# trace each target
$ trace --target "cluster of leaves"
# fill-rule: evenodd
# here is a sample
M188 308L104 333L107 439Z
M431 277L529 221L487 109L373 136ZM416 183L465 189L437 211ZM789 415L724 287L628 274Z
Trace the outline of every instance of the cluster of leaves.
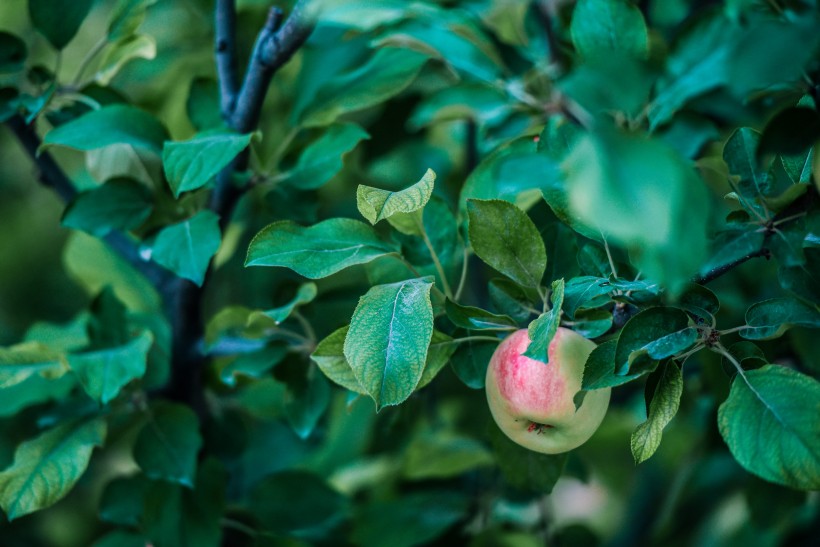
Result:
M93 2L28 0L31 23L53 48L50 69L34 62L22 37L0 31L0 76L11 83L0 90L0 120L37 125L45 131L39 153L84 160L84 187L65 208L61 225L75 230L64 250L65 267L90 296L89 307L68 324L36 323L20 343L0 349L0 415L43 431L23 435L0 474L0 505L10 520L50 506L68 494L93 462L94 447L130 463L128 474L108 472L98 517L115 528L94 545L217 545L228 537L263 545L283 538L368 545L416 545L447 535L470 534L491 545L507 535L487 499L470 491L503 484L519 496L549 493L561 475L586 476L595 463L527 453L490 426L482 395L487 362L501 338L518 329L529 328L528 356L548 364L547 348L559 325L573 329L598 343L587 362L582 391L644 388L646 417L626 439L636 464L653 457L686 392L706 399L707 413L735 460L747 471L767 481L799 490L820 489L818 352L812 347L781 361L776 339L820 326L820 151L818 6L813 1L739 2L690 11L685 2L642 2L643 10L628 0L408 2L397 0L317 1L316 26L295 67L266 106L259 132L237 134L219 117L219 87L212 78L192 78L182 125L161 115L157 97L137 106L117 89L135 85L138 62L157 56L156 40L140 29L155 0L117 1L103 38L85 55L72 78L62 82L61 54L91 11ZM121 234L139 250L136 259L206 289L188 322L204 322L194 351L203 356L203 406L162 391L178 365L174 293L103 243ZM215 181L251 150L248 166L227 180L245 193L234 215L208 207ZM708 288L765 259L777 268L776 281L761 275L738 297L731 284Z

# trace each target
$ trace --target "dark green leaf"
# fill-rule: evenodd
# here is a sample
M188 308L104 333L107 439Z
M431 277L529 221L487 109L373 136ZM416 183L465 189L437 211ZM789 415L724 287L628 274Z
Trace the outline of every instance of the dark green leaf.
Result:
M447 299L445 303L445 310L449 319L457 326L465 329L482 330L513 330L517 329L517 324L513 319L508 316L495 314L476 307L467 306L463 306Z
M348 502L343 496L331 488L317 475L304 471L291 470L278 472L267 477L256 485L251 494L251 508L265 530L308 540L322 538L343 520Z
M109 482L106 486L100 502L99 515L103 521L126 526L138 526L141 520L145 494L149 486L149 480L143 475L137 474L132 476L117 478Z
M187 220L167 226L160 231L151 247L151 256L153 260L174 272L181 277L191 280L198 285L202 285L207 268L211 258L216 254L221 242L221 232L219 228L219 217L214 213L208 210L203 210Z
M451 359L451 363L453 370L459 379L468 387L472 389L483 389L485 384L486 373L488 365L493 354L498 346L498 343L487 341L472 341L468 340L459 344Z
M241 376L253 378L262 378L286 356L288 349L286 345L280 343L270 345L258 351L240 355L220 370L220 378L227 386L235 386L237 382L237 377Z
M95 0L28 0L29 14L34 27L45 36L55 49L61 50L68 44L75 35L88 14Z
M600 309L593 309L589 310L583 310L576 313L573 323L573 329L586 338L590 339L599 337L608 332L612 326L613 320L612 313L606 310Z
M589 276L582 276L571 279L565 284L563 309L570 318L574 318L577 310L587 308L596 308L605 305L610 302L610 294L614 289L608 279Z
M432 381L442 369L449 361L458 346L449 335L433 330L424 370L421 378L416 389L421 389Z
M27 56L27 48L25 42L15 35L7 32L0 31L0 74L12 72L17 72L23 69L24 63Z
M295 385L289 385L285 395L284 406L287 419L296 434L302 439L308 438L327 409L330 402L330 386L324 376L311 367L306 380Z
M616 367L616 373L623 374L630 372L637 372L652 364L646 362L652 359L650 355L637 355L633 356L633 352L642 350L648 353L644 348L650 344L659 340L666 336L685 329L688 325L688 317L682 310L675 308L654 307L641 311L630 319L623 328L619 336L615 359ZM659 348L664 349L667 344L661 343Z
M493 466L494 460L492 454L480 443L469 437L439 433L437 434L419 436L410 443L405 452L402 473L405 478L415 480L439 479L453 477L478 468Z
M329 81L318 91L317 96L301 117L305 126L320 126L332 123L343 114L360 110L383 103L406 88L415 79L428 57L415 52L391 48L379 49L368 62L355 70Z
M134 460L148 477L181 484L193 489L197 465L197 456L202 444L197 416L189 407L179 404L164 403L151 408L149 417L138 436L134 448Z
M142 535L132 532L121 530L116 530L111 532L110 532L94 542L90 547L145 547L147 540Z
M399 404L410 396L421 379L433 330L433 312L430 297L431 283L421 279L412 279L406 281L373 287L360 299L352 318L344 345L344 353L353 370L355 377L373 399L380 410L383 406Z
M142 148L158 153L162 150L162 144L167 138L166 128L152 115L135 107L124 105L110 105L90 112L49 131L44 137L42 148L57 145L85 151L93 150L114 144L128 144L136 148Z
M210 131L198 135L188 141L178 142L166 142L163 147L162 156L164 171L169 184L176 198L183 192L197 189L205 185L249 145L252 134L243 135L221 131Z
M150 332L146 331L123 346L69 355L69 364L71 368L77 375L86 392L93 398L103 404L107 404L118 395L123 386L135 379L140 378L145 374L148 352L153 342L153 337Z
M735 377L729 397L718 409L718 423L721 434L738 462L748 471L767 480L795 488L813 490L820 488L820 438L817 421L820 382L782 366L768 365Z
M546 495L551 493L556 483L563 473L567 460L567 454L550 455L538 453L524 448L512 441L493 423L490 427L489 434L497 462L507 482L516 488L541 495Z
M319 188L328 182L342 169L344 156L353 150L361 140L370 138L369 134L356 124L334 124L327 128L320 138L309 145L301 154L295 166L280 177L283 182L295 188L306 190Z
M747 204L753 204L755 197L768 193L769 186L767 170L758 164L758 149L760 141L760 133L750 128L743 127L736 130L730 137L724 146L723 157L731 174L739 176L740 182L740 193L748 199Z
M645 371L632 374L621 375L615 374L615 356L618 340L609 340L595 347L587 359L585 366L582 382L582 390L587 391L615 387L629 382L645 374Z
M746 321L749 328L743 330L739 333L745 338L753 340L776 338L780 336L792 326L803 326L813 328L820 328L820 311L814 306L789 298L776 298L754 304L746 311Z
M353 265L366 263L379 257L395 252L395 248L380 239L370 227L359 221L343 218L336 218L327 220L313 226L305 228L290 221L278 221L268 226L258 233L250 244L245 266L276 266L287 267L308 278L315 279L326 277Z
M498 278L490 281L488 288L489 295L494 308L503 314L513 318L517 322L525 322L533 313L531 304L533 300L521 286L505 278Z
M137 182L126 179L110 180L98 188L80 194L66 209L63 215L62 224L67 227L82 230L102 238L112 230L128 230L139 227L150 215L154 207L151 193L146 187Z
M633 457L637 465L651 457L660 445L663 430L677 413L683 389L683 379L681 369L676 362L669 360L665 365L652 395L648 413L647 420L638 426L632 434L630 443Z
M529 287L537 287L545 270L547 259L544 244L536 227L526 214L513 204L500 200L484 200L470 199L467 203L469 222L469 238L474 251L483 261L520 284Z
M628 0L579 0L574 10L570 29L573 43L576 49L582 57L595 58L614 52L619 53L624 52L639 57L646 57L648 53L648 40L646 24L640 10Z
M358 515L351 538L355 544L364 547L409 547L428 544L458 522L466 517L470 500L462 494L450 491L425 491L408 494L394 500L373 502L364 507L363 511Z
M820 138L820 115L815 109L806 107L796 107L785 109L775 115L767 124L760 139L756 157L761 158L768 154L781 154L792 155L804 153Z
M292 299L287 303L276 308L266 310L262 312L254 312L248 318L249 323L254 321L260 315L271 320L276 324L283 322L293 313L296 308L311 302L317 297L317 287L315 283L309 282L301 285Z
M103 419L86 420L59 425L19 445L15 452L14 463L0 473L0 504L10 520L50 506L65 496L85 472L94 447L102 445L106 436L107 426Z
M219 101L219 89L218 84L213 78L197 77L191 81L190 91L186 103L186 111L189 119L196 130L201 131L215 129L225 126L221 115Z

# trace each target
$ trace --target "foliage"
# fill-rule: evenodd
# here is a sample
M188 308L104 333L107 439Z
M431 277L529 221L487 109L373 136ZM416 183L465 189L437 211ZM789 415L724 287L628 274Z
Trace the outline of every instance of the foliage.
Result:
M0 226L0 499L3 545L384 545L691 544L809 544L817 522L820 481L820 348L813 339L820 321L820 8L815 0L693 2L650 0L299 0L266 13L265 1L182 0L12 1L0 5L0 123ZM566 455L548 457L519 448L496 429L482 393L488 358L507 333L529 328L527 355L549 366L546 348L560 325L597 342L586 364L581 393L613 387L611 411L592 441Z

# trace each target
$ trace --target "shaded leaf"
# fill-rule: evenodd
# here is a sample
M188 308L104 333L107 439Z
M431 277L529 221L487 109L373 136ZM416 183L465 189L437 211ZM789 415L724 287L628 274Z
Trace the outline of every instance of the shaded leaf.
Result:
M813 328L820 327L820 312L816 307L791 298L776 298L754 304L746 311L746 323L750 328L744 329L740 333L742 337L754 340L775 338L780 336L787 330L793 326L803 326Z
M181 222L164 227L159 233L151 246L151 256L153 260L172 271L181 277L192 281L198 285L202 285L210 261L219 248L221 241L221 231L219 227L219 217L214 213L208 210L202 210L192 217Z
M95 0L29 0L28 5L31 20L35 28L44 35L55 49L61 50L70 42L75 35L88 14Z
M92 150L115 144L125 144L159 153L162 149L162 144L167 138L166 128L152 115L132 106L115 104L92 111L51 130L44 136L42 148L57 145L85 151Z
M476 330L513 330L517 329L517 324L513 319L508 316L494 314L480 308L469 306L463 306L451 300L447 299L445 303L445 310L449 319L457 326L462 328Z
M82 230L102 238L112 230L128 230L139 227L150 215L154 206L150 191L142 184L126 179L118 179L109 181L95 189L79 194L63 213L62 224L67 227Z
M180 142L165 142L163 149L163 166L168 182L176 197L183 192L197 189L205 185L214 177L248 146L253 134L238 134L219 131L210 131L198 135L191 140Z
M202 444L197 416L189 407L179 404L163 403L152 407L150 416L137 437L133 451L134 459L147 477L181 484L193 489L197 465L197 456Z
M329 127L319 138L308 146L301 154L295 166L280 177L282 181L290 186L303 190L315 189L319 188L329 181L342 169L344 156L353 150L361 140L370 138L369 134L356 124L334 124Z
M720 432L736 460L748 471L766 480L805 490L820 489L820 434L816 417L820 408L820 382L783 366L767 365L760 369L746 372L744 376L735 376L728 399L718 409L718 424Z

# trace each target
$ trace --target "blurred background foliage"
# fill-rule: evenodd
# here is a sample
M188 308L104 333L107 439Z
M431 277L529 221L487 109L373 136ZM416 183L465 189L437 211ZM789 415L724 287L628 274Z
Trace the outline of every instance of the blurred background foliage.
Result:
M488 545L813 545L820 536L819 496L767 483L740 469L717 431L716 413L730 386L717 355L703 351L689 361L680 412L668 426L656 456L635 467L627 439L646 414L643 387L636 382L614 390L612 407L597 435L570 456L563 476L548 496L542 492L550 474L538 457L509 456L532 467L499 471L505 448L486 444L492 428L483 390L468 389L448 366L431 385L400 406L374 413L371 401L334 388L326 414L304 440L294 432L287 399L302 362L289 356L264 380L214 389L215 419L204 431L205 450L216 458L200 466L201 482L225 480L220 465L228 472L225 515L208 524L208 510L185 512L193 528L221 527L224 545L269 544L246 531L256 521L273 522L296 538L282 543L356 544L407 545L418 543ZM285 269L243 268L244 251L253 235L272 220L288 218L305 225L336 216L357 217L355 191L357 184L396 189L406 187L428 166L437 172L437 195L453 206L474 163L516 138L534 139L541 133L546 113L527 103L533 97L547 105L554 99L551 77L557 72L534 5L513 0L439 1L397 5L351 22L321 22L300 54L277 74L266 100L260 129L264 137L254 150L254 170L276 174L294 164L300 151L321 133L314 128L292 131L325 81L368 60L372 40L402 40L402 31L444 44L451 33L444 24L415 28L413 14L438 5L459 24L475 25L492 54L482 57L456 49L450 63L428 63L400 94L351 116L372 135L345 158L343 170L322 188L287 193L261 184L240 204L238 224L225 234L213 290L206 297L207 318L228 304L267 308L283 303L302 279ZM64 324L88 308L104 281L94 281L83 267L97 258L84 235L60 225L63 205L52 191L36 183L33 164L9 132L0 130L0 344L14 344L43 323ZM161 0L149 9L140 31L156 41L156 56L127 63L96 96L114 93L158 116L174 140L186 139L218 118L213 57L213 3L207 0ZM691 215L709 214L712 227L734 209L722 196L728 191L723 146L736 126L762 129L777 110L797 103L806 90L786 87L759 100L737 101L723 84L693 96L687 110L657 133L697 165L712 195L713 210L691 202ZM49 509L0 527L0 545L87 546L123 522L108 513L119 509L104 494L111 480L135 471L130 451L141 422L126 417L70 495ZM734 0L652 0L639 3L650 21L649 58L658 68L691 28L723 12L726 21L740 22L772 9L817 10L815 2ZM59 81L71 81L106 27L115 1L100 0L59 57L29 21L25 0L0 2L0 28L22 37L28 48L27 66L57 67ZM777 262L758 259L744 264L709 285L720 298L720 325L742 325L748 304L781 295ZM368 269L360 266L319 282L320 301L302 308L320 340L346 323L367 287ZM593 110L641 93L641 74L584 72L575 65L558 85L564 93ZM0 469L11 462L15 446L50 417L46 406L29 407L9 399L0 402ZM796 327L778 339L760 343L769 361L820 373L819 347L810 330ZM270 3L264 0L239 1L239 52L248 53ZM55 148L54 155L83 189L99 184L83 153ZM751 44L764 67L804 46L796 39L785 47L764 35ZM563 228L540 199L529 212L549 240L560 243ZM486 305L488 274L474 261L467 300ZM157 225L196 205L197 195L176 203L169 196L150 221ZM578 272L575 248L549 254L551 272ZM571 2L558 2L556 29L563 49L570 41ZM157 157L130 157L150 182L158 179ZM152 297L137 289L129 296L117 295L135 310ZM707 55L711 30L692 34L705 45L691 55ZM118 531L106 545L130 545L134 537ZM463 146L470 132L478 132L476 151ZM394 18L407 28L379 33ZM272 164L283 142L289 143L279 165ZM118 503L125 503L133 485L124 485ZM158 510L171 508L156 491ZM270 481L271 488L253 490L260 481ZM198 545L195 534L183 544ZM489 177L521 176L494 172ZM646 103L638 100L636 118ZM623 248L615 257L627 261Z

